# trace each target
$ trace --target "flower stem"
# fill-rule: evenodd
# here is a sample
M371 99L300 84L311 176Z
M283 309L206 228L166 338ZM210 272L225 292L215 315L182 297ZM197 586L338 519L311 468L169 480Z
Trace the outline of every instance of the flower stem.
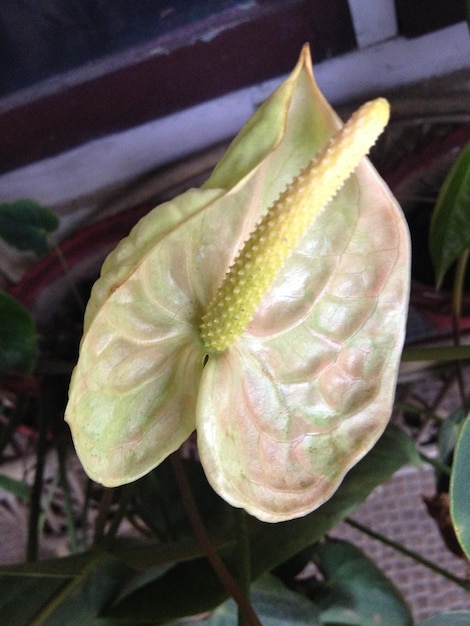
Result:
M239 612L243 617L247 626L262 626L260 621L244 592L237 583L221 558L211 541L196 505L179 453L176 452L171 455L171 460L176 479L181 493L183 503L197 538L206 553L208 559L222 584L238 605Z
M246 517L246 512L242 509L236 510L237 522L237 550L236 550L238 570L237 577L238 584L248 600L250 597L251 573L251 564L250 543L247 530ZM247 626L247 622L243 614L239 609L238 614L238 626Z

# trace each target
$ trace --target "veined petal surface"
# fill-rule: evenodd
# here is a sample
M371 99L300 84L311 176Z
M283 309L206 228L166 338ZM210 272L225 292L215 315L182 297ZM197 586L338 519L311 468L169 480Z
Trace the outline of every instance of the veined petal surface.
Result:
M213 296L238 250L264 212L298 171L326 140L339 123L311 78L311 63L307 47L292 74L260 108L232 144L202 190L193 189L156 208L143 218L107 258L87 306L79 361L73 375L66 415L78 454L87 473L109 487L132 481L149 471L180 446L195 427L196 408L205 350L199 338L199 326L203 311Z
M221 355L211 355L203 374L197 416L198 444L205 471L214 489L235 506L242 507L260 519L271 522L282 521L308 513L326 501L338 487L345 474L374 444L382 433L390 417L405 327L409 279L409 248L407 232L400 209L388 190L368 162L364 160L338 196L315 221L301 244L290 257L248 328L234 348Z
M383 431L390 413L404 331L408 290L409 250L407 234L400 208L366 159L335 198L314 221L299 246L291 254L239 342L223 353L207 353L199 334L201 318L242 245L273 201L339 126L339 120L320 93L313 78L308 48L304 48L298 64L291 75L248 122L201 190L191 190L157 208L144 218L106 260L87 309L79 362L74 372L66 415L80 459L90 477L111 487L138 479L178 448L196 426L202 464L213 487L228 501L267 521L280 521L305 514L320 505L333 493L350 467L369 450Z

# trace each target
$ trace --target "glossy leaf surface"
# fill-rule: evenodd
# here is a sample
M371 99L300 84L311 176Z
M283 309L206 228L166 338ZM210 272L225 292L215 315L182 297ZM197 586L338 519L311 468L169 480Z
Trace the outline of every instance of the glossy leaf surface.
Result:
M318 610L308 599L288 589L272 576L265 576L253 585L250 593L251 603L263 626L284 626L288 624L292 626L323 626L323 622L319 620ZM210 617L197 622L202 626L224 626L237 623L237 607L233 600L228 600L211 613ZM189 620L178 620L173 626L194 626L194 618Z
M318 90L311 72L309 52L306 47L293 73L247 123L202 189L192 190L159 207L145 217L107 260L88 306L80 359L74 373L67 415L78 453L90 477L112 487L136 479L160 463L197 428L200 459L213 488L231 504L267 521L281 521L306 514L330 498L348 470L375 444L389 419L402 343L407 306L409 263L408 236L399 207L371 165L364 159L333 201L321 213L287 261L237 344L221 353L207 353L199 334L201 318L239 249L280 192L339 127L339 121Z
M99 613L111 600L132 571L116 558L104 552L91 551L79 555L47 561L7 567L0 569L0 623L15 626L36 623L46 626L75 626L79 624L90 626L110 626L117 621L99 617ZM134 626L135 620L120 621L121 626Z
M35 324L29 312L13 298L4 292L0 292L0 375L10 372L31 372L36 362L37 354L37 342Z
M450 267L464 251L470 248L470 142L463 149L454 165L451 169L441 188L432 217L429 239L431 256L434 264L438 287L442 282L445 274Z
M418 626L470 626L470 611L449 611L438 614L427 619L420 623Z
M468 495L470 476L470 417L467 417L462 427L456 448L452 465L452 469L450 485L450 511L452 520L457 538L466 556L470 559L470 501Z
M58 225L58 219L54 213L33 200L27 199L21 199L16 201L8 203L0 204L0 238L2 238L9 244L20 250L30 250L39 255L47 254L49 248L47 238L47 234L55 230Z
M315 547L314 560L324 577L326 582L317 584L309 596L320 607L322 624L347 624L354 626L364 626L378 624L384 624L400 626L412 626L413 622L410 610L396 589L377 567L357 548L348 542L335 540L329 540Z

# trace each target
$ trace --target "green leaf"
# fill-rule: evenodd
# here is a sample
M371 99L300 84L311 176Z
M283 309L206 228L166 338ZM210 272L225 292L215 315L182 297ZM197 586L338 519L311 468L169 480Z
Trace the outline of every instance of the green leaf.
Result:
M266 575L253 584L250 595L252 604L263 626L312 626L322 626L323 623L319 620L318 611L314 604L305 597L289 590L274 577ZM228 600L220 606L206 619L196 622L204 626L226 626L237 623L237 607L233 600ZM194 619L186 620L175 621L174 626L194 626Z
M75 626L80 623L92 626L108 626L116 622L98 617L100 610L110 602L132 571L112 555L95 551L74 557L0 569L0 623L12 626L22 626L40 615L43 626ZM135 621L128 622L128 626L135 626ZM121 626L127 622L120 621Z
M114 543L114 556L92 552L60 559L0 568L0 622L14 626L28 623L37 612L52 602L56 602L46 625L80 623L101 626L114 623L111 616L135 624L182 617L212 609L226 600L226 593L206 559L200 557L200 548L183 535L180 541L164 543L159 546L154 543L142 544L136 548L125 541L119 540ZM406 436L394 427L390 427L370 453L346 476L343 484L331 500L315 512L304 518L274 525L252 519L249 527L252 555L252 572L256 578L315 541L365 499L371 490L386 479L404 463L412 461ZM233 568L236 560L231 543L217 544ZM291 600L284 596L281 605L287 606ZM136 577L133 567L145 569ZM107 617L97 618L99 611L106 612ZM213 514L210 508L205 516ZM108 612L106 606L113 606Z
M191 534L192 530L186 511L181 501L180 494L171 462L166 460L154 470L132 485L132 490L136 511L160 539L167 540L171 537ZM200 463L195 461L184 460L183 465L194 498L198 504L199 512L205 517L209 533L215 531L219 537L229 528L233 526L233 509L215 493L209 484Z
M460 435L455 451L452 467L450 486L450 514L457 538L467 558L470 558L470 500L468 491L470 480L470 414L466 419L462 427Z
M466 415L462 408L458 408L451 413L442 423L439 429L438 440L438 458L442 463L450 465L452 458Z
M426 619L417 626L470 626L470 611L449 611L438 614Z
M347 475L339 489L329 501L312 513L302 518L276 524L263 523L253 518L249 519L248 529L251 548L251 572L254 580L269 571L304 548L313 544L364 500L373 489L388 478L404 464L413 461L407 441L408 437L395 427L390 426L376 445ZM225 600L227 595L206 559L198 558L189 561L181 562L158 579L119 599L105 614L111 617L133 618L144 623L176 619L210 610ZM228 546L220 552L228 566L236 570L237 555Z
M436 281L438 289L442 283L445 273L464 251L470 248L470 141L462 150L457 160L451 169L442 186L432 216L429 237L430 251L436 274Z
M211 566L204 557L186 562L180 562L163 574L157 572L157 579L144 584L145 581L141 574L137 579L138 585L135 589L135 579L129 586L129 594L127 587L123 589L123 593L118 596L110 607L103 611L104 617L134 619L139 623L164 623L171 620L198 614L210 611L227 599L227 594ZM221 555L226 556L223 550ZM226 558L226 562L231 562Z
M145 571L152 568L163 567L179 562L189 561L204 556L205 554L203 549L199 542L192 538L183 536L179 540L162 542L152 541L146 541L144 542L121 538L115 541L110 548L110 552L131 567L137 570ZM220 538L211 535L211 539L214 546L219 549L226 548L234 543L233 531L232 535Z
M18 480L13 479L8 476L2 475L0 473L0 488L11 493L21 500L25 502L29 502L30 494L30 490L28 486L25 482Z
M13 372L17 371L30 372L34 369L37 357L37 346L35 325L33 319L27 310L8 294L0 291L0 376L8 372Z
M50 578L44 579L31 576L6 577L0 574L0 623L10 626L23 626L30 623L30 621L40 609L59 589L63 583L59 578Z
M2 581L9 578L32 577L58 579L65 580L79 575L85 565L92 559L96 558L96 552L89 551L85 553L56 559L51 559L29 563L22 563L0 567L0 574Z
M81 555L60 559L2 567L0 569L0 623L12 626L22 626L30 622L31 618L53 597L56 592L74 576L79 574L82 568L89 559L89 555Z
M352 626L373 626L380 624L391 626L411 626L413 622L410 610L394 586L372 562L358 549L347 541L329 540L314 547L314 560L325 578L325 583L316 584L310 597L320 607L322 624L348 624Z
M47 239L47 233L54 231L58 225L58 219L54 213L33 200L27 199L21 199L10 203L0 204L0 237L4 239L7 243L22 251L29 250L34 252L39 256L46 254L50 248Z

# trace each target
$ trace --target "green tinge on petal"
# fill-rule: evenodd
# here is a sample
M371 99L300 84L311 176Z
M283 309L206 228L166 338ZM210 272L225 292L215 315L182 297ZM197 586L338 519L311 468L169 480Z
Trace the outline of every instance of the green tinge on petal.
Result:
M233 349L223 354L212 354L202 376L197 418L198 442L203 466L214 489L235 506L242 507L261 520L272 522L283 521L308 513L326 501L338 487L347 471L373 446L383 431L390 417L405 327L409 281L409 245L406 227L400 210L387 188L370 165L364 160L354 178L315 223L300 246L289 259L254 319ZM312 269L325 263L328 270L317 284L308 280Z
M66 415L78 454L87 473L109 487L129 482L148 472L179 447L195 428L196 406L205 353L199 334L199 322L203 311L231 261L237 247L253 226L243 211L249 204L249 190L242 188L236 193L221 194L220 190L194 190L153 211L149 218L144 218L105 263L105 270L93 290L87 313L88 324L81 344L79 361L73 375ZM163 234L152 222L160 219L160 213L169 210L178 215L180 204L185 205L193 197L196 210L186 212L188 217L177 222L174 228ZM147 228L158 232L158 245L150 246ZM201 198L207 202L200 210ZM116 278L123 275L122 283Z
M105 306L106 312L92 327L82 345L80 361L73 374L70 398L66 413L78 455L89 476L107 486L117 486L134 480L147 473L181 445L195 428L194 411L197 395L197 386L202 368L199 347L183 336L161 340L155 339L142 342L136 333L121 332L111 321L117 306L111 299ZM195 380L195 385L186 383Z
M311 67L311 60L308 46L304 46L298 62L291 74L257 110L239 132L203 187L207 188L221 188L230 189L250 173L271 153L281 140L284 134L288 108L291 101L293 90L298 87L299 82L306 67Z
M266 520L275 521L299 516L319 506L337 487L346 471L370 449L384 428L389 417L404 332L408 293L409 255L407 234L399 208L373 168L365 160L326 210L320 214L288 260L234 348L221 355L212 355L204 368L206 352L199 335L200 320L239 249L277 196L336 130L340 122L319 91L313 79L307 48L289 80L266 102L233 143L203 190L192 190L159 207L146 216L107 259L88 306L79 362L73 376L66 415L80 458L90 476L110 486L128 482L151 470L182 443L197 425L202 463L214 488L230 502Z
M204 185L204 189L221 188L230 189L256 174L254 188L259 196L257 210L262 214L276 199L285 188L339 127L342 123L326 101L312 77L312 67L309 46L305 45L300 55L298 63L290 75L257 110L240 131ZM251 206L247 212L251 213Z
M102 267L100 279L95 283L85 316L84 329L85 334L95 315L110 294L130 277L135 269L145 258L166 236L204 208L224 192L220 189L201 190L197 189L191 189L176 198L156 207L138 222L127 237L122 240L106 259Z

